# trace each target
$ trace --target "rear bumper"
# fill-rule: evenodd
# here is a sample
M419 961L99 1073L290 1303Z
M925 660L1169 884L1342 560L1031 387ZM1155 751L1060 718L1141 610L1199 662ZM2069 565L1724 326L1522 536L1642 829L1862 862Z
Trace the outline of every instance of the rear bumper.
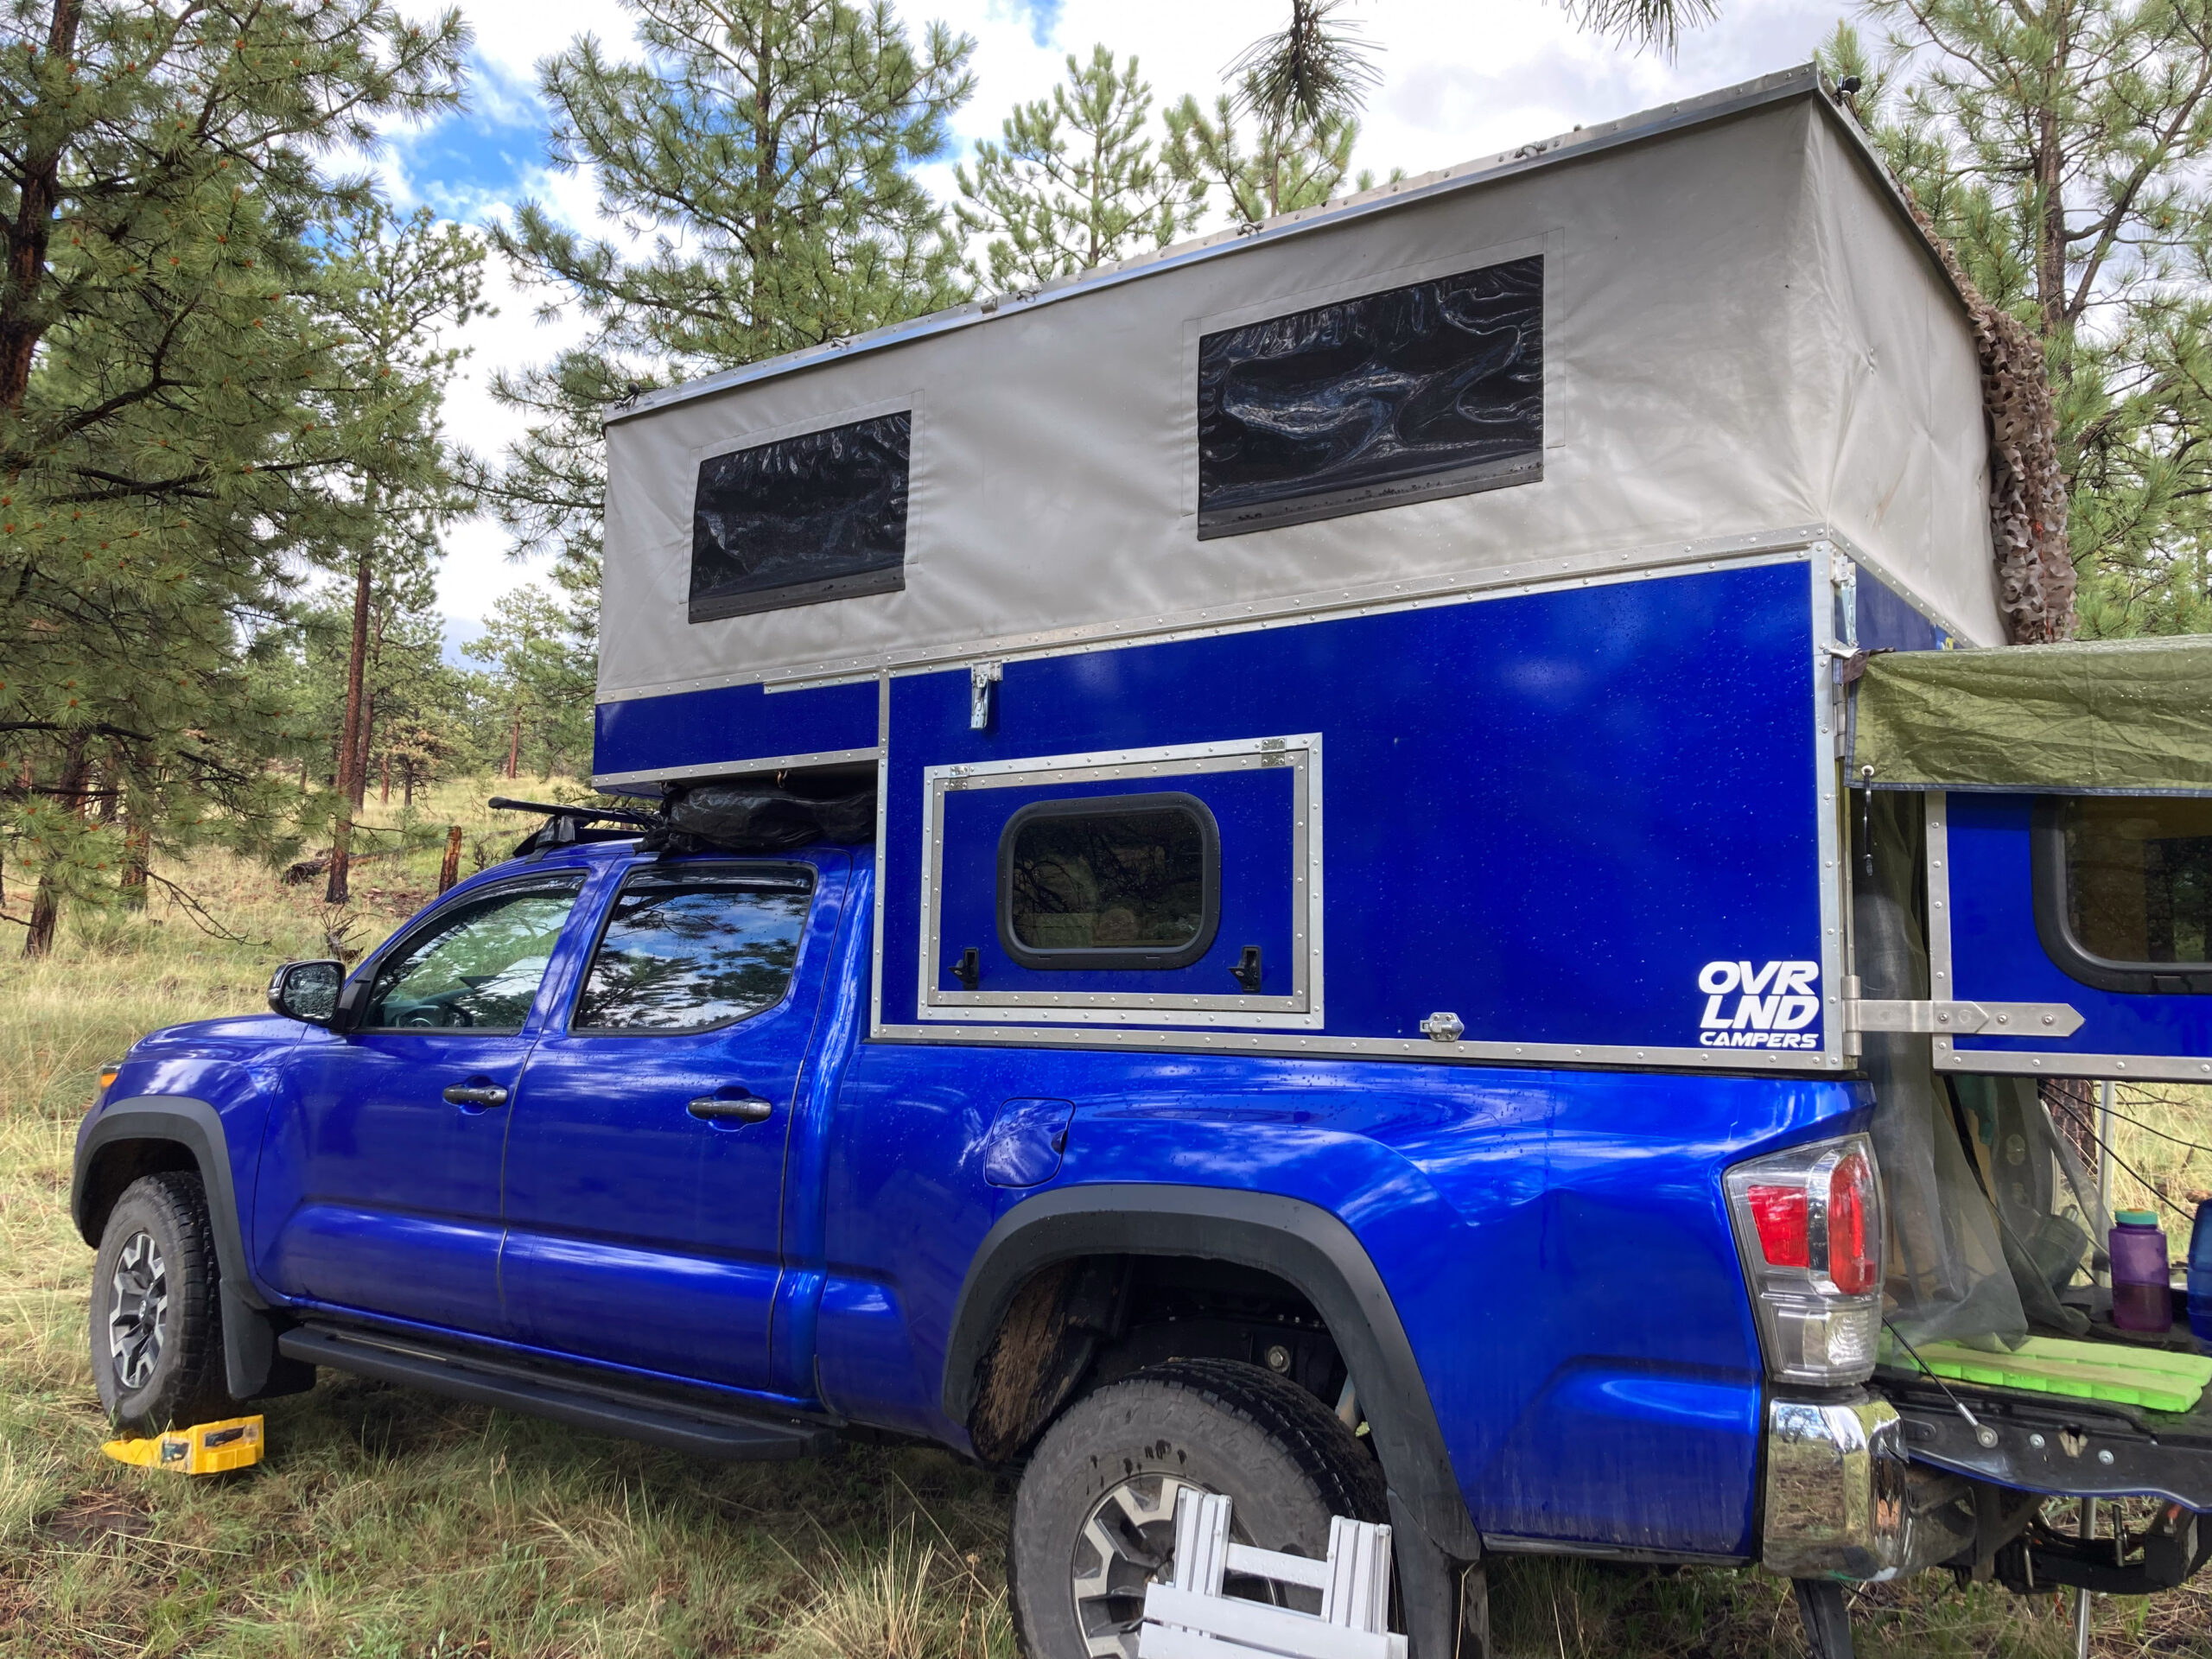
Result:
M2107 1497L2144 1496L2163 1497L2194 1511L2212 1512L2212 1418L2201 1412L2183 1420L2161 1420L2085 1401L2018 1393L1991 1393L1956 1385L1952 1391L1975 1415L1970 1426L1951 1396L1922 1381L1894 1381L1885 1375L1878 1387L1899 1415L1904 1449L1914 1461L2015 1490L2059 1496Z
M1900 1414L1888 1401L1860 1391L1797 1398L1770 1396L1768 1402L1760 1565L1791 1579L1885 1580L1907 1569L1909 1543L1908 1466Z

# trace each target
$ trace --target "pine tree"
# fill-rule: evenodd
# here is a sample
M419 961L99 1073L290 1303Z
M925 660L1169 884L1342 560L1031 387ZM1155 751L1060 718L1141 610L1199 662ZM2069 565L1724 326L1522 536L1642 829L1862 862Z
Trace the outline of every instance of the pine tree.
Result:
M1218 188L1232 222L1251 227L1274 215L1320 205L1338 194L1350 178L1354 191L1373 188L1372 173L1351 174L1351 157L1359 135L1358 111L1380 76L1355 24L1334 20L1343 0L1293 0L1292 16L1283 32L1255 41L1230 67L1235 90L1217 95L1211 116L1189 95L1166 115L1170 135L1166 162L1173 175L1210 196ZM1253 124L1249 141L1239 135L1240 118Z
M1338 195L1371 188L1376 181L1371 171L1352 172L1352 156L1360 131L1358 120L1349 113L1330 112L1313 126L1272 121L1261 121L1249 150L1238 130L1236 99L1222 93L1210 117L1191 96L1168 112L1167 165L1177 178L1196 184L1210 198L1218 188L1232 222L1254 226L1269 217L1323 204Z
M497 602L484 634L462 647L467 655L488 665L484 704L499 726L490 736L505 776L518 778L526 763L543 778L556 772L588 772L593 734L591 717L595 676L591 645L576 633L575 614L552 593L533 582L507 594Z
M282 833L292 799L264 766L281 713L251 694L245 644L276 611L295 556L338 544L357 527L358 509L321 486L344 454L345 435L327 419L334 356L317 316L326 270L310 231L327 202L366 186L324 180L315 157L334 146L373 147L378 126L452 102L467 34L454 13L410 23L386 0L54 1L42 11L19 4L0 24L0 755L7 831L40 873L25 948L35 956L51 946L63 897L139 878L156 839L211 831L263 842Z
M495 235L527 278L548 290L550 308L575 305L593 327L588 342L533 372L497 378L495 393L529 416L532 430L483 477L501 516L523 542L589 563L596 552L605 484L598 426L604 404L634 391L843 337L949 304L962 296L958 258L940 212L912 172L948 147L947 118L970 96L972 41L933 23L912 41L887 0L628 0L644 60L616 61L588 35L540 66L540 89L555 113L550 149L556 168L592 175L602 212L651 239L635 257L612 242L567 231L541 205L526 204Z
M327 224L324 242L332 266L325 307L346 388L331 412L349 457L336 480L362 510L358 536L344 551L353 581L352 614L326 903L347 903L353 817L364 800L371 732L363 686L378 583L396 591L410 580L421 589L438 556L437 531L474 505L461 479L461 462L438 424L443 392L465 354L451 336L481 312L483 243L425 209L402 217L372 198Z
M1119 66L1103 44L1095 46L1088 64L1069 54L1066 79L1048 98L1018 105L1002 124L1001 141L978 143L972 169L963 163L955 174L963 200L953 209L962 229L985 240L982 264L969 267L978 278L1001 292L1034 285L1166 245L1195 226L1205 193L1204 182L1173 173L1148 132L1154 94L1134 55Z
M1981 295L2015 321L2047 363L2071 560L2080 580L2080 627L2089 635L2212 629L2207 561L2212 537L2212 0L2048 0L2024 7L1985 0L1873 0L1868 13L1891 26L1884 60L1877 64L1848 25L1831 41L1823 59L1834 75L1859 78L1853 105L1892 168ZM2065 633L2062 580L2049 596L2050 634Z

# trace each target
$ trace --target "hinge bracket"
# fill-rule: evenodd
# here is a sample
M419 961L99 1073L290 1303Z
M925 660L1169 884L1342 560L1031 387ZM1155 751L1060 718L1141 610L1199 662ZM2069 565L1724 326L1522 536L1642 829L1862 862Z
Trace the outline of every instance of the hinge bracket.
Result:
M1981 1034L2034 1039L2062 1039L2073 1035L2083 1024L2083 1017L2072 1006L2060 1003L1940 1001L1847 999L1842 1005L1846 1030L1859 1032L1891 1032L1945 1034Z

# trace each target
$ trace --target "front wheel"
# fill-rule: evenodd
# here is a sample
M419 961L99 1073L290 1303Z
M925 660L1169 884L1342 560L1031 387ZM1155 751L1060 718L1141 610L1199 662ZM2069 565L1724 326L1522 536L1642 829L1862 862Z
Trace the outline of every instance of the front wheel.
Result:
M1175 1497L1185 1486L1230 1497L1232 1537L1238 1542L1320 1560L1327 1554L1332 1516L1384 1521L1388 1507L1380 1470L1363 1446L1314 1396L1262 1368L1220 1360L1181 1360L1154 1367L1097 1390L1066 1411L1043 1436L1020 1481L1008 1549L1009 1595L1017 1637L1028 1659L1135 1659L1145 1588L1172 1563ZM1233 1575L1224 1588L1230 1594L1314 1598L1319 1592L1290 1591Z
M142 1178L128 1186L107 1219L96 1262L90 1312L90 1356L99 1398L112 1421L125 1431L149 1434L228 1414L213 1231L201 1182L194 1173L168 1172Z

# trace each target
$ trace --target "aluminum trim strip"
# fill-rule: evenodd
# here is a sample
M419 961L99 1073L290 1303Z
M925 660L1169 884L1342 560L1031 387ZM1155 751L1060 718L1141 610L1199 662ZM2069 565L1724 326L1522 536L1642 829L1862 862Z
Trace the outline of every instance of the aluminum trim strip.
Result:
M1509 1065L1750 1072L1834 1073L1843 1062L1815 1051L1705 1050L1701 1048L1462 1041L1441 1044L1431 1039L1344 1038L1246 1030L1218 1033L1189 1029L1073 1030L1036 1025L970 1026L874 1024L869 1040L1070 1048L1124 1047L1167 1051L1366 1058L1453 1065Z
M1045 1025L1187 1027L1220 1025L1273 1029L1320 1029L1325 1022L1322 957L1321 734L1312 734L938 766L925 768L920 926L917 965L918 1008L931 1022L995 1024L1013 1017ZM1243 997L1201 994L945 991L938 985L944 951L940 907L944 796L955 791L1185 778L1283 766L1294 771L1293 862L1305 901L1293 898L1293 990L1282 997Z
M1935 1070L1984 1074L2030 1075L2093 1079L2212 1082L2212 1059L2187 1057L2065 1053L2046 1056L1984 1051L1955 1052L1951 1038L1936 1039Z
M1834 734L1842 713L1832 664L1834 638L1835 590L1831 575L1837 558L1833 544L1826 538L1812 545L1808 560L1812 643L1811 688L1820 944L1823 1016L1821 1052L1828 1063L1840 1065L1847 1047L1847 1021L1844 1017L1841 817L1845 796L1840 786L1842 770Z
M594 788L620 784L669 781L741 773L780 771L821 766L877 761L880 746L703 763L676 767L656 767L618 772L594 773L592 781Z

